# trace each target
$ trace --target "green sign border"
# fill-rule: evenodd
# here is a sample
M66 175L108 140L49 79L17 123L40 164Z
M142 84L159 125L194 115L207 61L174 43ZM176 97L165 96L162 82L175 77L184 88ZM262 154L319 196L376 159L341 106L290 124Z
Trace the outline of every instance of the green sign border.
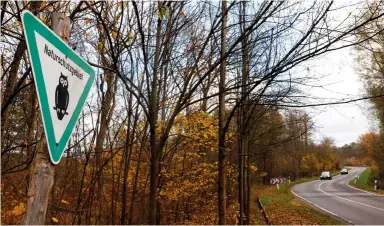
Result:
M28 47L31 64L40 106L49 152L51 160L54 164L58 164L63 154L66 145L72 133L85 102L95 78L95 72L89 64L78 55L50 29L30 12L25 9L22 13L22 19L26 41ZM46 88L42 70L42 63L40 59L37 46L36 37L34 32L38 33L81 68L90 76L87 82L73 113L63 134L58 143L56 144L54 132L54 127L48 101Z

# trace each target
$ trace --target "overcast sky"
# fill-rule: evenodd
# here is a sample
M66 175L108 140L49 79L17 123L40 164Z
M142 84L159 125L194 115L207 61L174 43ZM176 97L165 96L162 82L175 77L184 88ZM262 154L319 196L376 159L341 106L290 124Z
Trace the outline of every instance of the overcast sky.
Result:
M346 104L322 107L317 107L314 109L306 109L313 117L316 127L313 137L316 142L320 141L324 137L332 137L335 141L335 145L340 146L356 141L361 134L368 132L375 124L372 120L371 112L369 110L370 105L368 101L360 101L350 104ZM358 65L355 59L356 53L353 48L348 48L342 50L330 53L309 63L310 69L310 73L316 73L317 76L326 76L320 79L320 84L324 85L324 88L312 88L309 92L315 96L338 99L356 97L361 97L364 93L363 84L357 71Z

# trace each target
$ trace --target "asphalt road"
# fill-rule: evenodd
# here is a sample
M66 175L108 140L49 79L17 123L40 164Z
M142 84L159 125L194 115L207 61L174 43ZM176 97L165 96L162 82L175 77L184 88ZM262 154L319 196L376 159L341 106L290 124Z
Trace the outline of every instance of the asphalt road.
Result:
M361 167L355 167L350 170L348 175L337 175L331 180L318 180L295 185L292 189L293 193L300 198L331 215L338 217L351 224L384 225L384 196L377 195L353 188L346 184L353 179L365 169Z

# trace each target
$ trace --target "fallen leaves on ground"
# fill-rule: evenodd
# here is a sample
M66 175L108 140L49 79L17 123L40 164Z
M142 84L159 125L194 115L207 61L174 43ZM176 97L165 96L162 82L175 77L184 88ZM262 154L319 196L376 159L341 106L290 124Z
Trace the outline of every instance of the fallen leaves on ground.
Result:
M11 213L16 216L22 215L25 211L25 204L23 203L18 204L20 205L15 206L13 210L12 209Z
M326 225L333 225L342 224L339 221L315 210L308 205L297 198L290 192L290 186L281 185L278 192L275 186L266 188L260 191L261 200L267 212L270 223L274 225L282 224L287 225Z

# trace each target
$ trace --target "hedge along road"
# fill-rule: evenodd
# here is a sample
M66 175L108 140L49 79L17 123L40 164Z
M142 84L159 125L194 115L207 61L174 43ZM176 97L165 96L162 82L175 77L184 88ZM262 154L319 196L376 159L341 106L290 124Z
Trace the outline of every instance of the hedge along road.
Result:
M318 180L295 185L291 190L293 194L326 212L331 215L338 217L352 224L384 224L384 196L371 193L356 189L346 184L366 169L362 167L353 167L347 175L340 175L334 176L332 180Z

